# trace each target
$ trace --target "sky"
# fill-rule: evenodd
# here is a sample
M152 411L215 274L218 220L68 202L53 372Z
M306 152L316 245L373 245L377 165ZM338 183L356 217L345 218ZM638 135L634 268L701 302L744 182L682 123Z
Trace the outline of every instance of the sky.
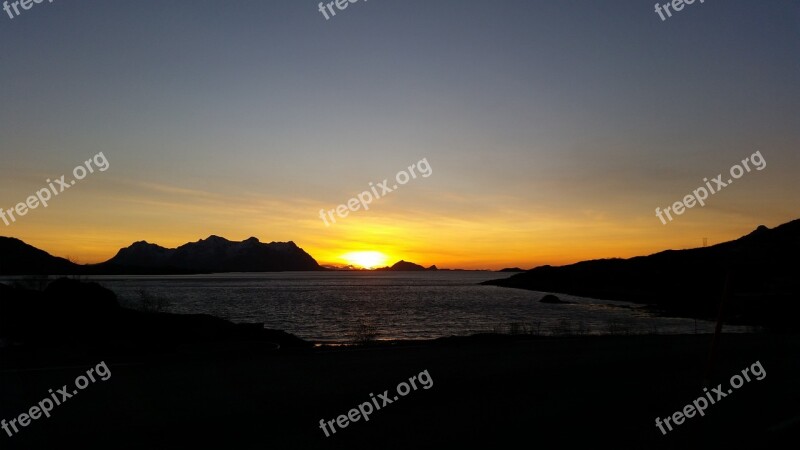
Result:
M762 224L772 227L800 217L800 57L800 2L787 0L708 0L688 5L662 22L651 0L604 0L467 2L452 0L357 1L327 20L314 1L103 0L58 1L38 3L13 18L0 10L0 208L10 210L63 174L71 180L74 168L102 152L108 164L9 224L0 222L0 233L80 263L104 262L122 248L142 239L169 248L217 234L232 240L293 241L323 264L345 264L347 252L378 251L391 263L401 259L439 267L492 269L564 264L592 258L625 257L716 243L743 236ZM722 173L758 151L766 163L665 224L655 215ZM424 159L432 170L362 208L327 224L319 216L385 180Z

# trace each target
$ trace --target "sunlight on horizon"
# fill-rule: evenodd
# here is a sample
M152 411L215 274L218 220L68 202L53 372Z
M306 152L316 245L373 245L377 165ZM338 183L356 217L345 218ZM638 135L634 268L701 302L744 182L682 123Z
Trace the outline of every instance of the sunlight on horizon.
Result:
M372 269L386 266L389 259L389 257L383 253L376 251L359 251L355 252L352 252L342 255L342 259L351 265L367 269Z

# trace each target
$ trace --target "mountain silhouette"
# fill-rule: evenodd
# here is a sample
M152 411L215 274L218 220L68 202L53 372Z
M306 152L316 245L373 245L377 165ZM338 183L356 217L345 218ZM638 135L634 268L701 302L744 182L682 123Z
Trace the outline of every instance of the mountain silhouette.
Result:
M315 260L293 242L263 244L255 236L241 242L230 241L221 237L211 235L208 239L183 245L175 249L169 249L145 242L139 242L120 250L116 256L109 260L106 264L125 267L198 272L254 272L322 270Z
M498 271L499 272L521 272L525 272L525 270L518 267L515 267L511 268L504 268Z
M77 274L82 270L80 265L75 264L64 258L55 257L44 251L27 244L17 238L0 237L0 274L7 275L18 275Z
M200 273L297 271L323 270L313 258L293 242L274 242L266 244L253 237L241 242L232 241L216 236L170 249L142 241L122 249L111 259L103 263L91 265L78 265L62 258L56 257L14 238L0 238L0 274L7 275L143 274Z
M797 276L800 271L800 219L771 229L761 225L751 233L738 239L708 247L683 250L669 250L651 255L624 259L607 259L586 261L560 267L542 266L504 279L487 281L482 284L567 294L601 299L622 300L655 305L670 314L709 318L717 315L720 301L727 289L730 298L726 303L727 316L740 317L751 323L755 317L763 322L795 322L800 308L800 280Z
M385 271L419 271L434 270L438 270L435 265L428 268L414 263L401 260L390 267L386 267L377 269L374 270Z

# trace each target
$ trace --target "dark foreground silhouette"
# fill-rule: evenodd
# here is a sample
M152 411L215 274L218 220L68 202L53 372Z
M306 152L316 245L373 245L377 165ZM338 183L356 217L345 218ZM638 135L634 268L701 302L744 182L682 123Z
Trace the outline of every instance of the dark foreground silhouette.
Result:
M625 336L549 338L491 335L351 348L309 348L308 343L284 333L234 324L210 317L137 312L118 307L114 294L95 284L59 279L42 293L0 286L0 419L16 418L63 385L71 385L74 379L103 360L112 374L107 381L96 383L54 410L50 418L37 420L11 437L0 431L0 448L195 449L427 449L518 448L521 444L535 448L623 448L650 449L721 448L785 448L800 436L800 386L800 337L780 334L723 335L711 380L703 381L711 336ZM750 383L665 436L655 427L655 417L666 417L731 376L759 360L767 377ZM319 419L333 419L384 391L395 392L397 384L425 370L431 375L432 388L417 391L328 437L319 429Z
M33 346L60 344L73 344L115 351L121 348L150 352L155 348L164 350L180 345L192 345L213 342L263 342L278 347L301 348L311 346L307 342L281 331L265 330L261 325L236 324L208 315L185 315L145 312L119 307L115 293L96 284L63 278L50 283L42 292L0 284L0 337L12 343Z

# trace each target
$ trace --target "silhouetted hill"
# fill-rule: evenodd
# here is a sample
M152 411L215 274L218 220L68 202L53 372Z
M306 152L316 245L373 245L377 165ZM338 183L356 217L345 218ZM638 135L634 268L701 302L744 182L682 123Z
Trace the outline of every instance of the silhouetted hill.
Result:
M171 270L182 272L254 272L323 270L316 261L293 242L280 243L276 242L265 244L253 237L241 242L232 241L216 236L211 236L207 239L183 245L175 249L169 249L145 242L136 242L127 248L121 249L115 257L103 264L109 267L124 267L139 271L143 269L160 271Z
M0 274L7 275L37 275L56 274L69 275L79 273L82 267L63 258L55 257L46 252L29 245L18 239L6 237L0 237Z
M414 263L401 260L390 267L386 267L377 269L374 270L385 271L419 271L434 270L438 270L435 265L431 266L430 268L426 268L420 265Z
M771 229L761 226L751 233L739 239L709 247L686 250L669 250L651 255L624 259L610 259L586 261L561 267L542 266L506 279L488 281L484 284L607 299L654 304L671 314L707 317L715 316L728 278L732 300L726 304L729 315L749 321L795 323L800 309L800 259L800 219Z

